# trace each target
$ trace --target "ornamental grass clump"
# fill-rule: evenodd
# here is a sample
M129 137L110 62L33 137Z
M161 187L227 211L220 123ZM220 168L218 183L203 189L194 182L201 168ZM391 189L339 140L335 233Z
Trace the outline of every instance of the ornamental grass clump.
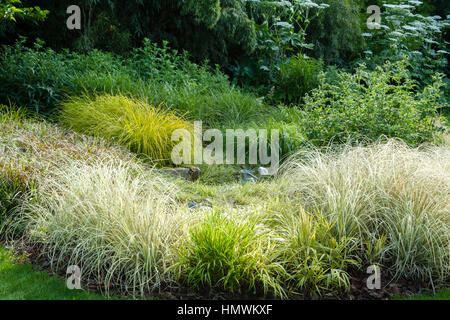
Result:
M281 264L276 260L278 255L272 232L262 224L260 215L254 211L249 211L244 214L240 214L232 210L225 213L218 210L205 212L192 226L178 251L178 262L174 267L179 269L180 278L188 285L198 289L205 288L213 288L232 293L243 293L248 292L265 294L270 292L282 297L286 295L282 282L284 273Z
M132 99L122 96L99 95L92 97L74 97L63 103L59 117L60 122L65 126L82 133L114 140L118 143L127 147L133 152L144 155L156 162L167 163L171 158L171 152L176 143L172 141L172 133L178 129L192 130L192 125L178 116L173 112L163 108L163 104L157 107L151 106L140 100Z
M277 250L279 254L278 260L283 266L287 274L286 284L292 292L297 292L310 297L316 295L323 296L340 294L350 290L349 269L360 264L354 255L355 245L355 239L344 236L336 236L333 231L334 225L327 221L319 211L313 212L307 212L301 207L292 207L276 215L274 229L277 230L279 245Z
M22 235L27 243L40 246L42 255L50 262L52 270L65 271L69 265L80 266L84 281L96 282L107 294L111 288L124 294L144 295L149 292L158 290L174 281L168 268L172 263L171 245L183 230L180 226L188 215L180 215L174 200L174 186L159 176L131 163L115 159L89 164L79 161L73 161L70 165L57 169L51 174L40 180L34 197L29 197L19 208L13 219L7 222L6 233L11 236Z
M280 179L280 186L287 196L301 203L308 212L320 211L323 216L333 227L330 231L338 240L344 237L356 239L359 249L358 256L364 264L374 263L383 265L385 274L390 274L394 279L403 278L426 281L433 285L445 281L450 271L450 152L448 148L429 147L421 149L408 148L403 142L391 140L386 143L380 143L367 147L355 147L345 146L339 151L309 151L298 154L286 164L284 173Z

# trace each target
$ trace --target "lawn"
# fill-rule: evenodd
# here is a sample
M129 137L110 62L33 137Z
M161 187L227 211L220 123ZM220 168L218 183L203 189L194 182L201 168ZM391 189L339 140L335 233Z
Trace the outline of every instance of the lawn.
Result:
M55 275L51 275L46 272L37 270L37 267L29 263L22 263L18 257L13 255L11 251L1 246L0 247L0 299L3 300L104 300L105 297L91 292L74 290L68 290L65 279Z
M425 294L418 294L410 296L396 296L392 299L399 300L450 300L450 288L446 288L438 290L437 290L435 294L431 293Z

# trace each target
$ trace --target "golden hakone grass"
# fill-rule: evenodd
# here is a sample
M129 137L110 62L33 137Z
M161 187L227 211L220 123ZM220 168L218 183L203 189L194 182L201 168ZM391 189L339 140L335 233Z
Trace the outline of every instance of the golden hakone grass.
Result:
M172 133L178 129L184 129L192 133L192 124L168 109L162 104L158 106L152 106L139 99L133 99L123 96L98 95L93 97L88 96L71 98L62 103L59 115L59 120L61 124L75 131L90 135L111 139L120 144L125 146L133 152L144 155L154 161L166 164L170 162L172 149L177 142L172 141Z

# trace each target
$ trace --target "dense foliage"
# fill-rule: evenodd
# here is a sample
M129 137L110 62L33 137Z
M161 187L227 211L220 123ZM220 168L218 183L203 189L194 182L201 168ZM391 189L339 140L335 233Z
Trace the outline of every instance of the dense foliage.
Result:
M401 60L407 54L411 62L411 76L422 85L431 84L434 71L448 73L446 44L448 4L441 0L423 2L403 0L370 2L349 0L313 0L265 1L255 0L151 1L145 0L121 2L102 0L84 0L79 3L82 11L82 30L68 30L63 22L69 17L65 10L71 3L65 0L56 2L44 0L38 4L51 12L38 29L25 21L14 24L6 21L0 22L0 27L4 32L2 39L11 44L16 40L18 35L25 35L34 41L37 37L44 40L53 49L71 48L85 53L98 49L119 53L129 59L133 48L140 47L145 37L161 45L166 40L171 47L181 52L185 49L196 62L203 62L206 58L212 65L219 64L225 72L229 73L237 84L245 86L261 95L269 95L271 101L287 103L300 103L305 93L315 86L308 78L303 85L303 79L311 77L308 73L300 75L297 61L312 61L312 68L319 63L309 58L322 59L325 65L334 64L350 68L356 62L366 62L372 68L383 63L387 58ZM380 5L382 12L381 29L368 29L366 22L369 15L366 11L367 7L374 4ZM290 64L297 72L286 72L286 64ZM296 83L296 88L285 89L287 83ZM25 0L23 5L32 7L33 0Z
M378 65L388 59L392 62L402 60L406 55L410 63L409 67L411 76L414 79L422 86L431 83L433 75L437 72L446 72L448 65L447 59L448 53L446 50L447 45L444 39L444 33L450 26L449 21L440 16L424 16L417 12L417 8L420 4L419 1L399 1L399 4L384 4L384 13L382 22L379 30L375 29L374 32L364 33L368 43L367 57L366 61L373 65Z
M199 60L209 58L216 62L225 60L236 51L244 51L248 52L254 49L255 43L255 27L248 17L245 10L246 1L192 0L185 1L171 0L137 0L124 2L101 0L84 0L77 3L82 9L82 27L80 31L72 31L67 29L64 23L68 17L66 10L73 2L66 0L61 1L41 0L38 5L51 11L47 20L37 29L24 24L17 26L13 29L17 33L33 37L39 37L49 43L52 47L57 49L65 47L76 48L85 51L95 48L100 49L111 49L117 52L124 52L137 45L146 37L154 41L169 40L174 47L187 50ZM25 0L26 4L36 2L32 0ZM11 31L8 37L14 37Z
M217 70L210 69L207 65L199 66L189 61L187 55L180 55L170 49L165 44L161 47L147 41L144 47L136 49L131 53L131 59L124 60L113 54L94 50L85 55L66 51L58 53L50 49L44 49L40 43L36 43L33 49L23 47L22 42L3 48L0 58L0 100L4 103L12 102L40 113L48 115L54 113L56 107L69 95L104 93L112 94L119 93L129 96L143 98L154 105L165 104L192 119L203 119L206 124L215 125L237 124L261 118L264 113L268 112L268 107L264 105L252 95L241 92L230 84L226 76Z
M360 9L364 10L367 6L360 5L360 1L350 0L343 0L339 1L329 0L322 0L330 6L317 19L312 21L307 38L314 46L310 53L315 57L323 59L329 63L344 65L349 61L351 61L359 56L363 47L363 39L361 34L365 27L361 22Z
M401 63L393 65L389 63L370 72L363 66L359 67L354 74L344 73L339 74L339 80L337 84L326 83L323 78L320 86L307 97L301 122L303 127L307 128L306 133L308 139L319 145L325 145L332 141L336 143L343 143L350 139L361 141L365 139L375 140L383 136L400 138L412 145L417 145L426 141L431 141L436 128L434 121L437 109L442 106L438 103L442 93L443 82L439 76L434 78L434 83L417 92L413 92L415 88L413 81L408 78L405 65Z
M48 13L48 10L41 10L39 6L31 7L21 7L21 0L4 0L0 2L0 23L6 20L15 22L19 19L27 19L33 21L43 21Z

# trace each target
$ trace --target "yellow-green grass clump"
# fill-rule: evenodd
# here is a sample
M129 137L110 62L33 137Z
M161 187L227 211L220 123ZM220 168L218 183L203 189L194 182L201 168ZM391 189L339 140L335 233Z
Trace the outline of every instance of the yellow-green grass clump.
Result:
M206 210L198 214L198 218L191 221L186 235L180 242L175 269L178 269L181 280L189 286L197 289L207 287L212 287L221 291L237 293L248 292L263 294L270 292L283 298L288 294L282 284L286 276L282 264L278 260L278 250L277 235L264 225L264 212L255 208L250 208L238 210L230 208L220 208L213 210Z
M123 96L98 95L94 97L74 97L63 103L59 117L60 123L78 132L113 140L125 146L133 152L147 156L155 162L166 163L171 159L172 148L179 142L172 140L172 133L178 129L185 129L191 132L193 125L171 111L164 109L161 105L157 107L150 105L141 100L133 99Z

